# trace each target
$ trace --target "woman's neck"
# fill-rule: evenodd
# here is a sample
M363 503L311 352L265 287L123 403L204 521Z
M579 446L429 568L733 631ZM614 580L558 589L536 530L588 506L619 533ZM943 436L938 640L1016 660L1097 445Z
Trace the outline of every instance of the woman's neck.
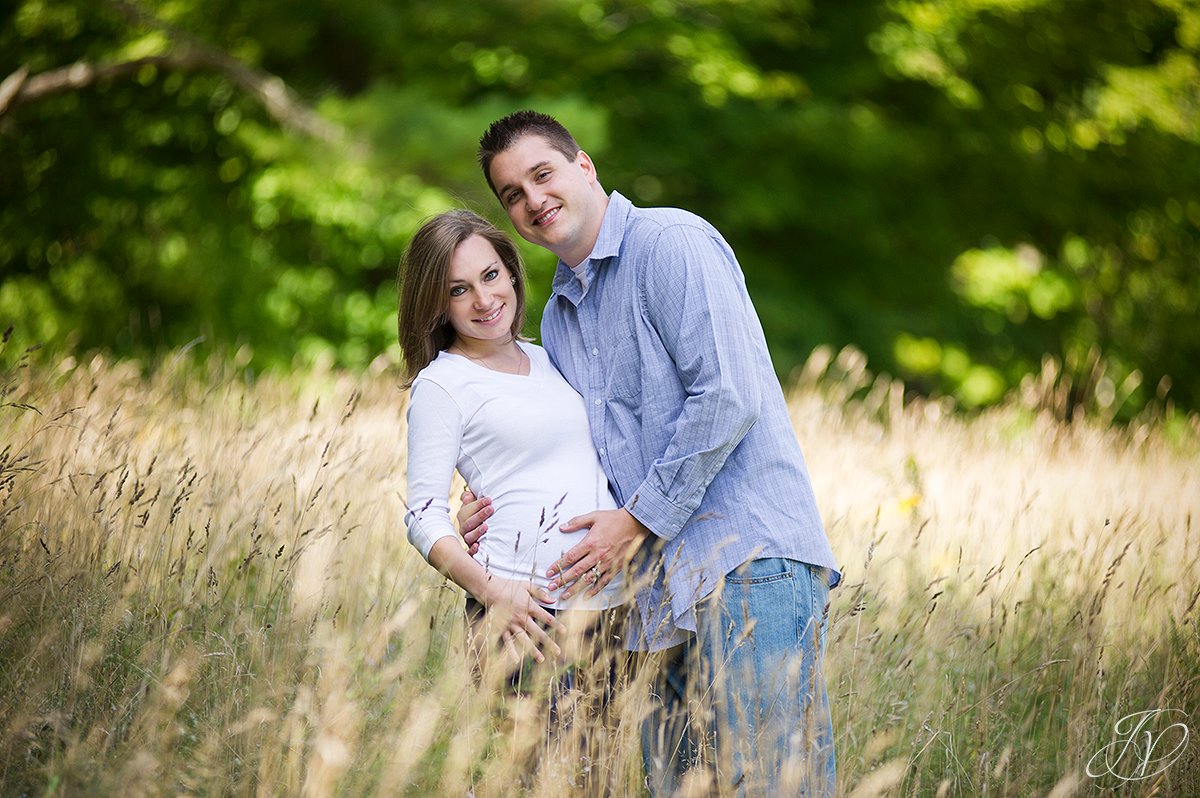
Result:
M457 337L447 349L449 353L461 355L490 369L507 373L522 374L528 372L525 355L513 337L505 341L467 341Z

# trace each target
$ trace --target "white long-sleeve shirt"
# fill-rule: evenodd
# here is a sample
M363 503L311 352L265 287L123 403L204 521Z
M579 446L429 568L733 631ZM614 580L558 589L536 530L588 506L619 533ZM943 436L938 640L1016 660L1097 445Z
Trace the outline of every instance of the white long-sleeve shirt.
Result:
M490 496L494 511L474 559L499 578L526 581L545 589L549 582L545 572L560 556L584 538L587 529L565 534L557 527L580 513L617 508L591 439L583 399L558 373L541 347L519 341L531 364L528 376L495 372L465 357L444 352L419 373L412 385L408 413L408 512L405 517L410 541L426 559L438 538L458 536L449 517L448 496L456 467L476 496ZM601 609L619 602L620 575L592 600L579 594L565 604L556 601L551 608Z

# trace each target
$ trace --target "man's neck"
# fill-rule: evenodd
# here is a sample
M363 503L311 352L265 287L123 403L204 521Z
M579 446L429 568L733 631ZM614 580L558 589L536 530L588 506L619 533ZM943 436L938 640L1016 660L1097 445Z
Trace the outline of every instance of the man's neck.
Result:
M591 221L586 247L581 247L577 250L570 252L555 253L568 267L574 270L585 260L589 257L598 239L609 202L609 197L597 182L595 189L600 196L599 209Z

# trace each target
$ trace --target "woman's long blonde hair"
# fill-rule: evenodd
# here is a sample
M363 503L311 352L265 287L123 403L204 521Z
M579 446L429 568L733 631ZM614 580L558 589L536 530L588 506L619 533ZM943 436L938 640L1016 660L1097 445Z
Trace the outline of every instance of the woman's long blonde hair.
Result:
M404 385L410 385L418 373L455 341L455 332L446 315L449 299L449 269L453 253L460 244L475 234L489 241L515 281L516 306L511 332L515 340L524 326L526 301L525 278L519 252L509 237L485 219L470 210L458 209L442 213L423 224L413 237L400 263L397 275L398 307L398 335L403 358Z

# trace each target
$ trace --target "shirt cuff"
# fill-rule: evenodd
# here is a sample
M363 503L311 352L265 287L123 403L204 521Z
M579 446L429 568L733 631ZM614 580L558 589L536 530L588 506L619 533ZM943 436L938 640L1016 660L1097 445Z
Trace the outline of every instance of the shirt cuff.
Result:
M408 539L417 549L425 560L428 561L430 552L436 542L445 537L453 537L458 538L457 534L451 530L447 530L443 528L427 529L427 525L421 524L419 520L415 519L409 522L408 531Z
M668 541L674 539L692 516L693 511L679 506L665 495L649 484L646 480L623 507L632 515L658 537Z

